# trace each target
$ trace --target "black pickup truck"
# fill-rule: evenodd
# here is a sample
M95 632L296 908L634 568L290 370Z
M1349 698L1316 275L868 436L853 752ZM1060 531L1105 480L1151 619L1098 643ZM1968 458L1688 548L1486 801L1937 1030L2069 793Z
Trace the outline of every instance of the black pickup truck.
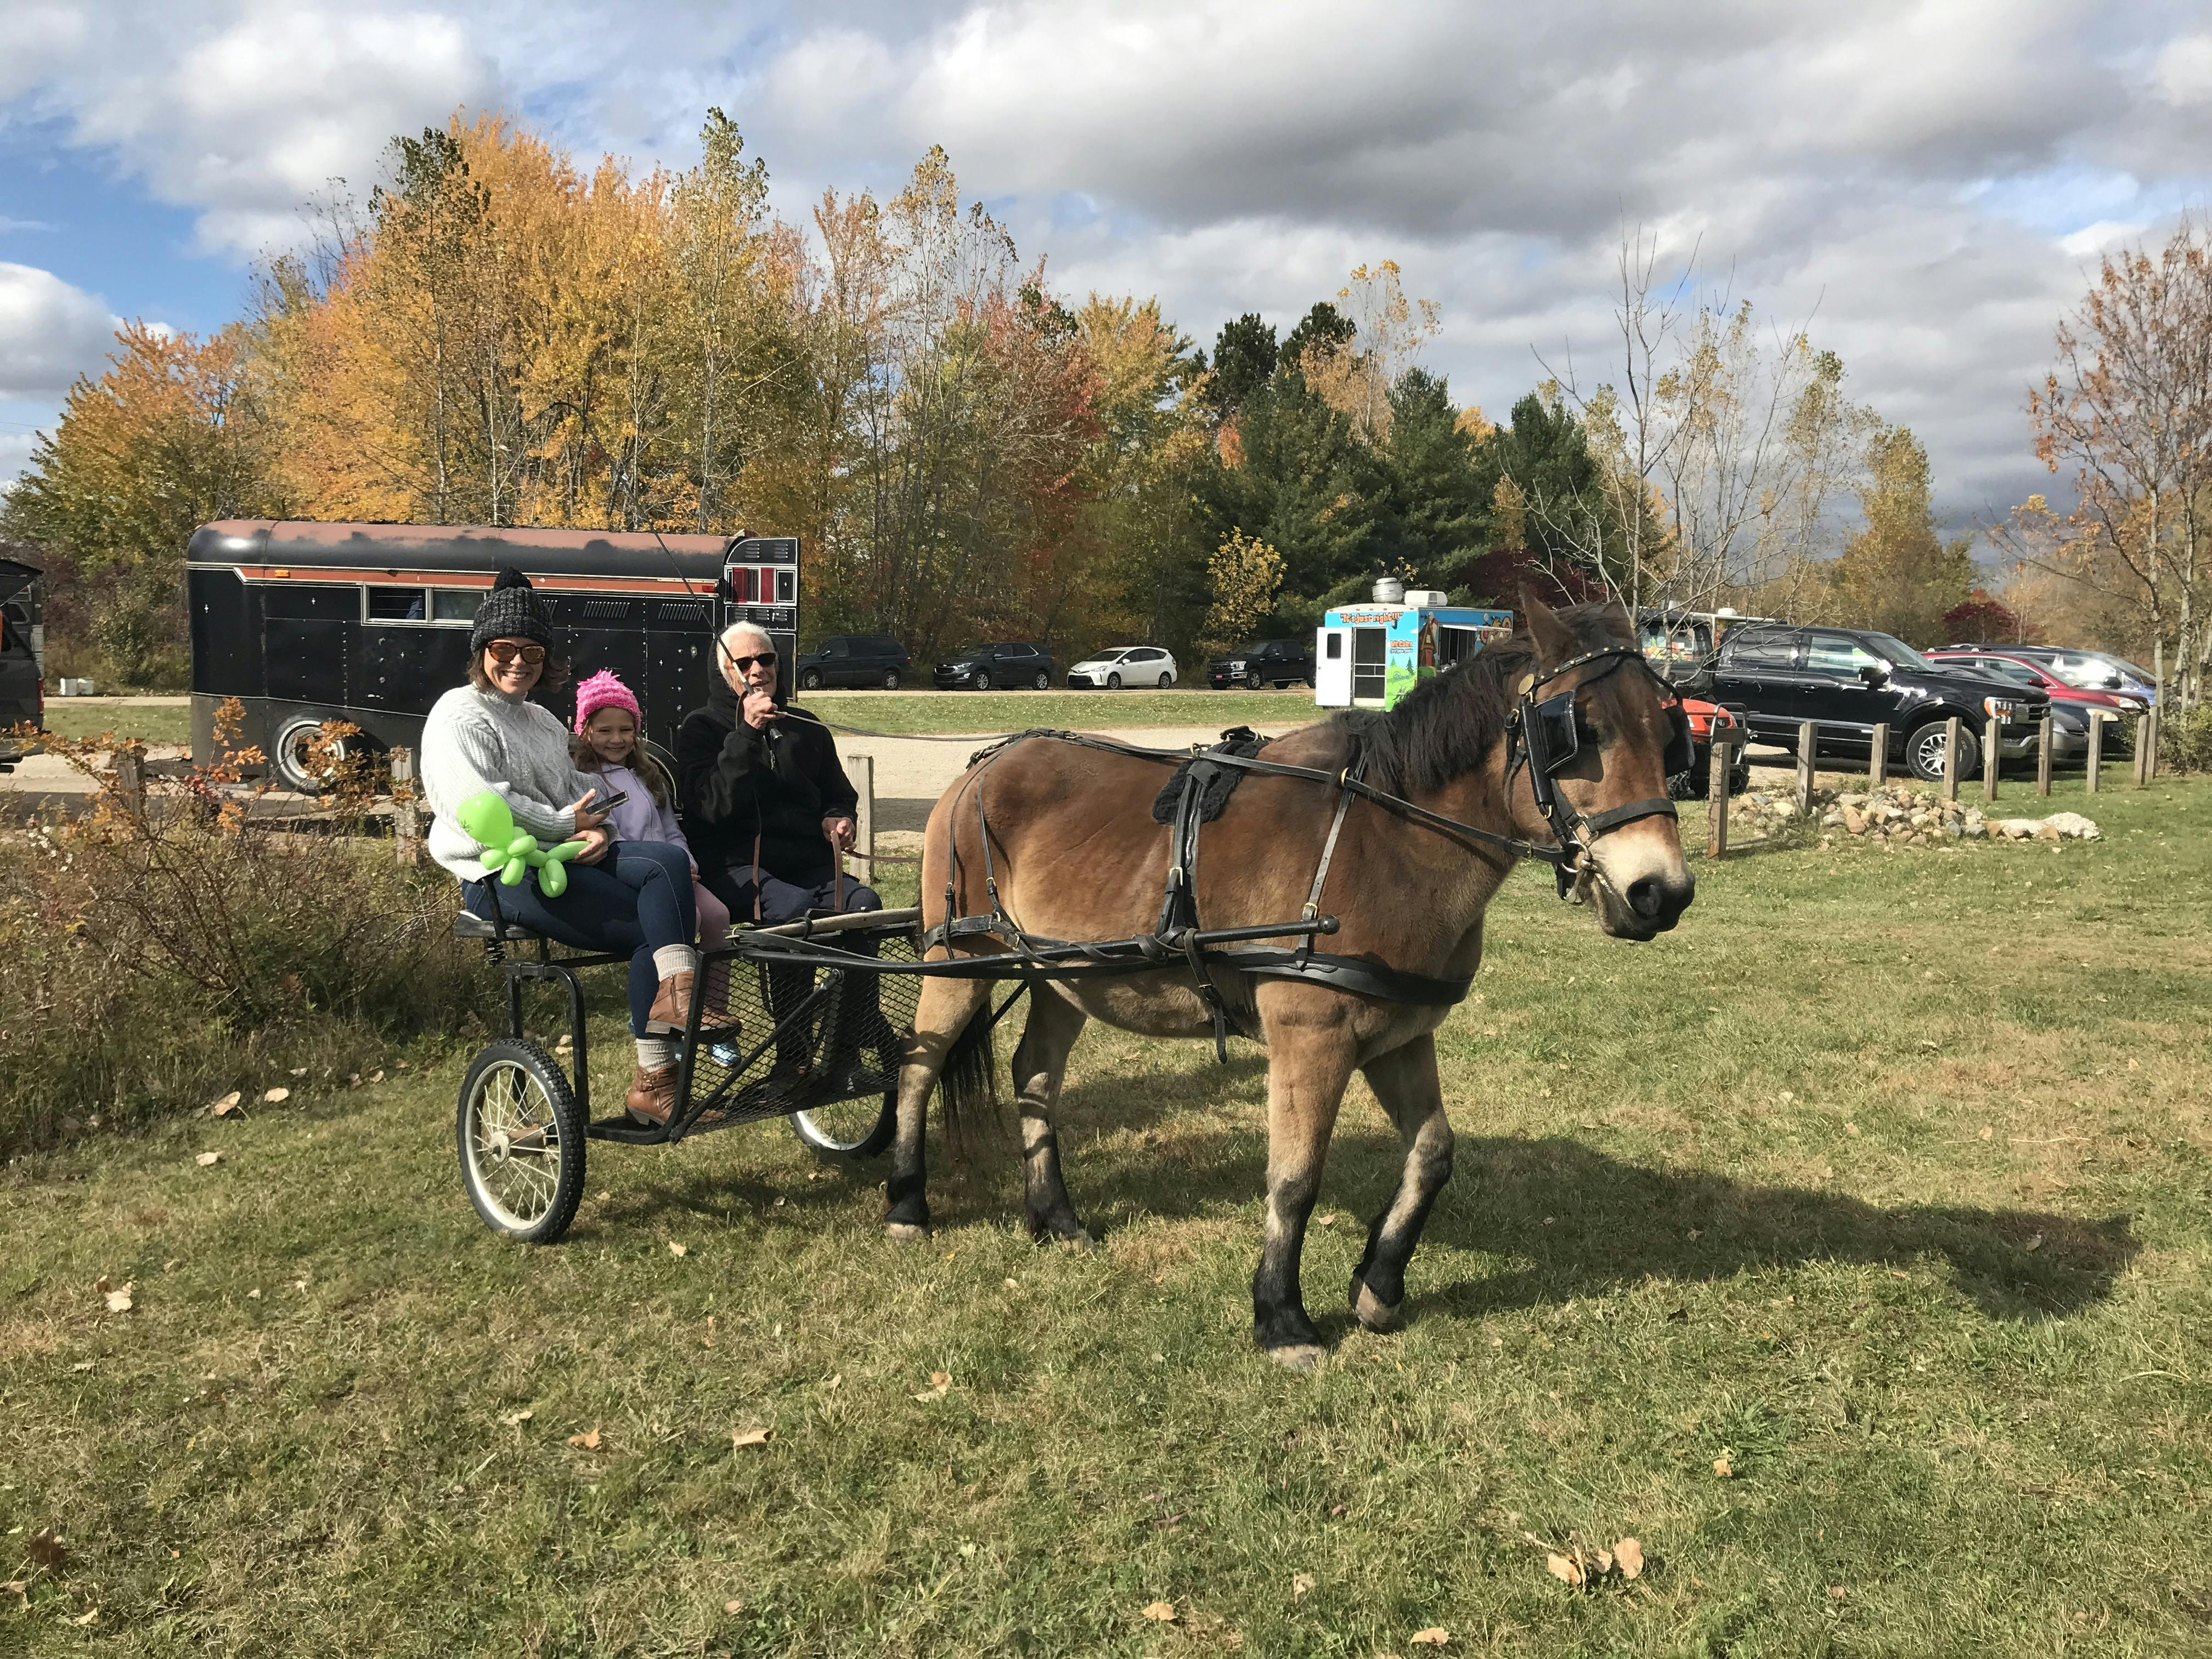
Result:
M2031 752L2038 724L2048 708L2048 697L2016 680L1957 671L1932 662L1903 642L1879 631L1750 623L1727 631L1714 662L1711 686L1696 694L1742 712L1753 742L1796 750L1801 722L1816 724L1815 754L1866 760L1876 725L1888 726L1888 758L1928 782L1942 778L1945 721L1954 715L1961 720L1959 774L1972 777L1980 769L1981 738L1993 702L2005 707L1999 757L2014 758Z
M24 740L9 736L9 728L21 725L43 727L42 649L42 580L39 569L10 558L0 557L0 771L9 771L25 751Z

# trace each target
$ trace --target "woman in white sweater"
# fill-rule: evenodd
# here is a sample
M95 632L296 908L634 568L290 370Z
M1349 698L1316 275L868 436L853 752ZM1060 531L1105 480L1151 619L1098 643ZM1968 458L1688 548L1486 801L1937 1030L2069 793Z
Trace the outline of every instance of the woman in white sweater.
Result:
M430 711L422 744L421 782L435 817L428 844L434 859L461 879L465 906L477 915L491 916L495 902L479 843L458 823L457 809L470 796L490 789L505 799L516 824L547 845L575 837L587 843L569 866L568 890L558 898L545 897L533 876L496 892L497 914L577 949L630 953L629 1000L638 1066L625 1102L633 1116L665 1123L673 1108L678 1069L673 1039L687 1020L698 957L691 945L696 923L690 864L683 849L659 842L622 842L607 828L607 815L588 810L595 781L575 770L562 721L526 696L543 676L556 633L526 577L503 568L479 611L471 638L470 684L446 692Z

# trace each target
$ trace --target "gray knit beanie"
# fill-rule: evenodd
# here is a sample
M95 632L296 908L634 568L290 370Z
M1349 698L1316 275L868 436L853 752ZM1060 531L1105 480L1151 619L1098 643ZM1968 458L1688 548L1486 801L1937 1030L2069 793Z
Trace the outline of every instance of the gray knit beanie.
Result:
M501 566L490 592L480 605L470 638L471 653L478 654L490 641L512 638L529 639L551 649L556 642L553 626L527 577L512 566Z

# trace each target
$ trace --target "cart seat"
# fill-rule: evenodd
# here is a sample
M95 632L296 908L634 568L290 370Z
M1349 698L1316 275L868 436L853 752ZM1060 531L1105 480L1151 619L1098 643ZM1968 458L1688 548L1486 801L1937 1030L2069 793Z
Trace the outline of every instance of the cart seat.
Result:
M495 932L493 921L463 909L458 914L453 928L455 939L468 941L491 941L495 938L506 941L526 941L537 939L539 936L535 931L512 921L507 922Z

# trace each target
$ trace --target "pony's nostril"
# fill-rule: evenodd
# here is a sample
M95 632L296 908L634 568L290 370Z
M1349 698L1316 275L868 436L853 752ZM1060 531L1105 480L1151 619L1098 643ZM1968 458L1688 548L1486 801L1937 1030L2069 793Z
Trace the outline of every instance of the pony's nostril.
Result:
M1664 898L1662 884L1655 878L1647 877L1631 883L1626 895L1632 909L1641 917L1649 918L1657 915L1662 908Z

